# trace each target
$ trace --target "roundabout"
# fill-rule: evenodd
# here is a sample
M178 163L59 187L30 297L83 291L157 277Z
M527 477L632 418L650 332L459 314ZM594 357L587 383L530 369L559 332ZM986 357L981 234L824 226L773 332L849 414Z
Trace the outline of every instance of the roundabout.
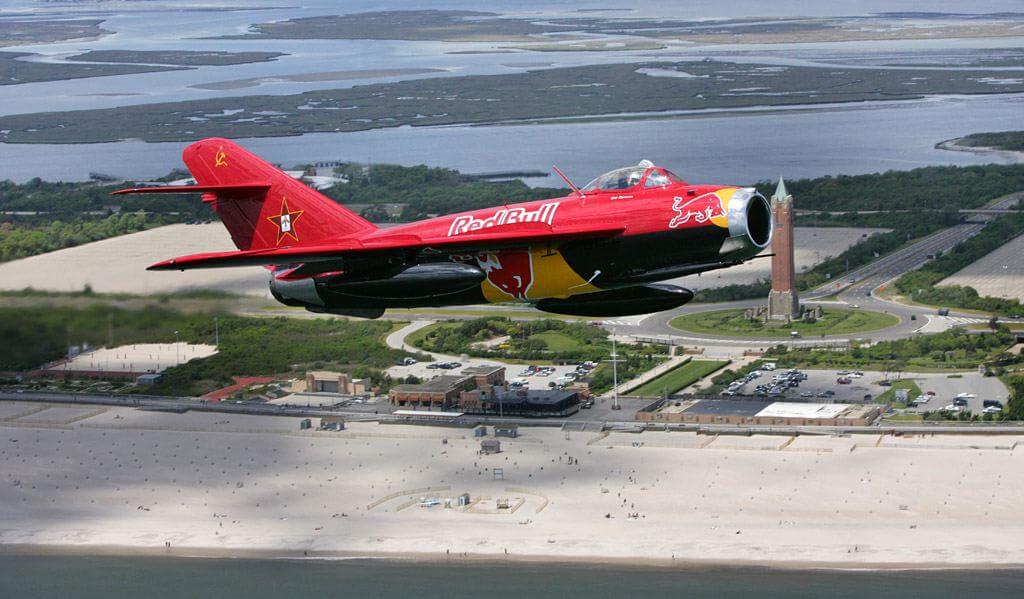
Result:
M697 335L734 338L767 339L818 338L872 332L892 328L900 323L900 318L891 314L850 308L826 307L822 317L813 321L795 321L791 323L765 321L760 318L747 318L748 309L738 308L695 312L675 317L669 322L669 326L676 330Z

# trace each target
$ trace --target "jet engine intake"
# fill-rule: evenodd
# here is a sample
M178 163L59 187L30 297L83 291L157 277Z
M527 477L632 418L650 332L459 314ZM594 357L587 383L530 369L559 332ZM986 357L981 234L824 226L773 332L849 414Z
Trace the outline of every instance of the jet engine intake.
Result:
M730 237L726 239L719 251L721 258L731 260L743 260L754 256L770 244L772 236L773 220L771 209L767 200L753 188L743 188L737 190L729 201L728 207L727 220Z

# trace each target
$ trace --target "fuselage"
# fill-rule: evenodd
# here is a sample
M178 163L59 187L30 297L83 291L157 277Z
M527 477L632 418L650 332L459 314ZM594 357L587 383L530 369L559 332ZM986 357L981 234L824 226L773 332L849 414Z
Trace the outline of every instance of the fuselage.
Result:
M392 276L373 278L340 275L316 280L316 294L327 308L412 307L524 301L542 306L570 298L587 301L587 296L738 264L758 254L771 240L771 214L767 202L751 188L691 184L666 178L666 184L644 187L643 180L625 189L590 189L567 196L459 213L379 230L360 239L365 245L389 245L403 238L421 240L426 247L415 255L415 263ZM306 283L276 283L277 292L287 296L289 287L310 286ZM548 231L566 231L566 238L553 241L543 238ZM527 240L536 233L542 241L508 242L509 232ZM656 301L648 306L636 305L638 311L653 311L665 307ZM465 242L462 250L450 251L451 242ZM661 170L650 166L642 176L648 177ZM642 305L648 298L631 298Z

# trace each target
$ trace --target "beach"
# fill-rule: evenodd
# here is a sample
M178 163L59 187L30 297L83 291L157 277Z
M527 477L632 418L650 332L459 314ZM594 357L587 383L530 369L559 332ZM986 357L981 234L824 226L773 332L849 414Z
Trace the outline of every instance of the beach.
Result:
M298 418L193 413L171 414L120 408L44 407L37 404L1 403L0 418L0 545L5 553L153 554L252 557L379 557L455 561L503 560L680 567L688 564L860 568L997 568L1024 565L1023 523L1016 516L1016 499L1024 489L1018 436L711 436L685 432L606 433L523 426L519 439L501 438L501 453L481 456L471 430L351 422L343 432L300 431ZM456 504L463 493L469 493L469 506Z

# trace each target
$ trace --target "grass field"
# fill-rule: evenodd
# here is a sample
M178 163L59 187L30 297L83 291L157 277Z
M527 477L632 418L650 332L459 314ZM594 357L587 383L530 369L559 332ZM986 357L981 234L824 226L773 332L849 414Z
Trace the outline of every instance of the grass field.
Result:
M530 336L529 339L542 341L547 344L548 350L555 352L571 351L576 349L581 345L579 341L569 336L557 331L544 331L546 332L536 333Z
M727 365L730 361L722 360L691 360L674 368L630 392L629 395L644 396L651 396L672 394L690 385L711 373Z
M888 403L892 403L894 408L901 409L906 407L905 403L896 401L895 396L896 389L908 389L908 399L911 401L922 393L918 385L913 380L905 379L893 383L891 387L879 396L876 401L883 404Z
M813 323L797 322L787 325L770 323L766 324L758 320L749 320L745 318L743 309L736 309L693 313L677 317L670 322L670 326L685 331L697 333L726 336L737 335L753 338L791 338L791 331L797 331L804 337L810 337L868 332L890 327L900 323L896 316L871 311L833 308L825 308L824 317Z

